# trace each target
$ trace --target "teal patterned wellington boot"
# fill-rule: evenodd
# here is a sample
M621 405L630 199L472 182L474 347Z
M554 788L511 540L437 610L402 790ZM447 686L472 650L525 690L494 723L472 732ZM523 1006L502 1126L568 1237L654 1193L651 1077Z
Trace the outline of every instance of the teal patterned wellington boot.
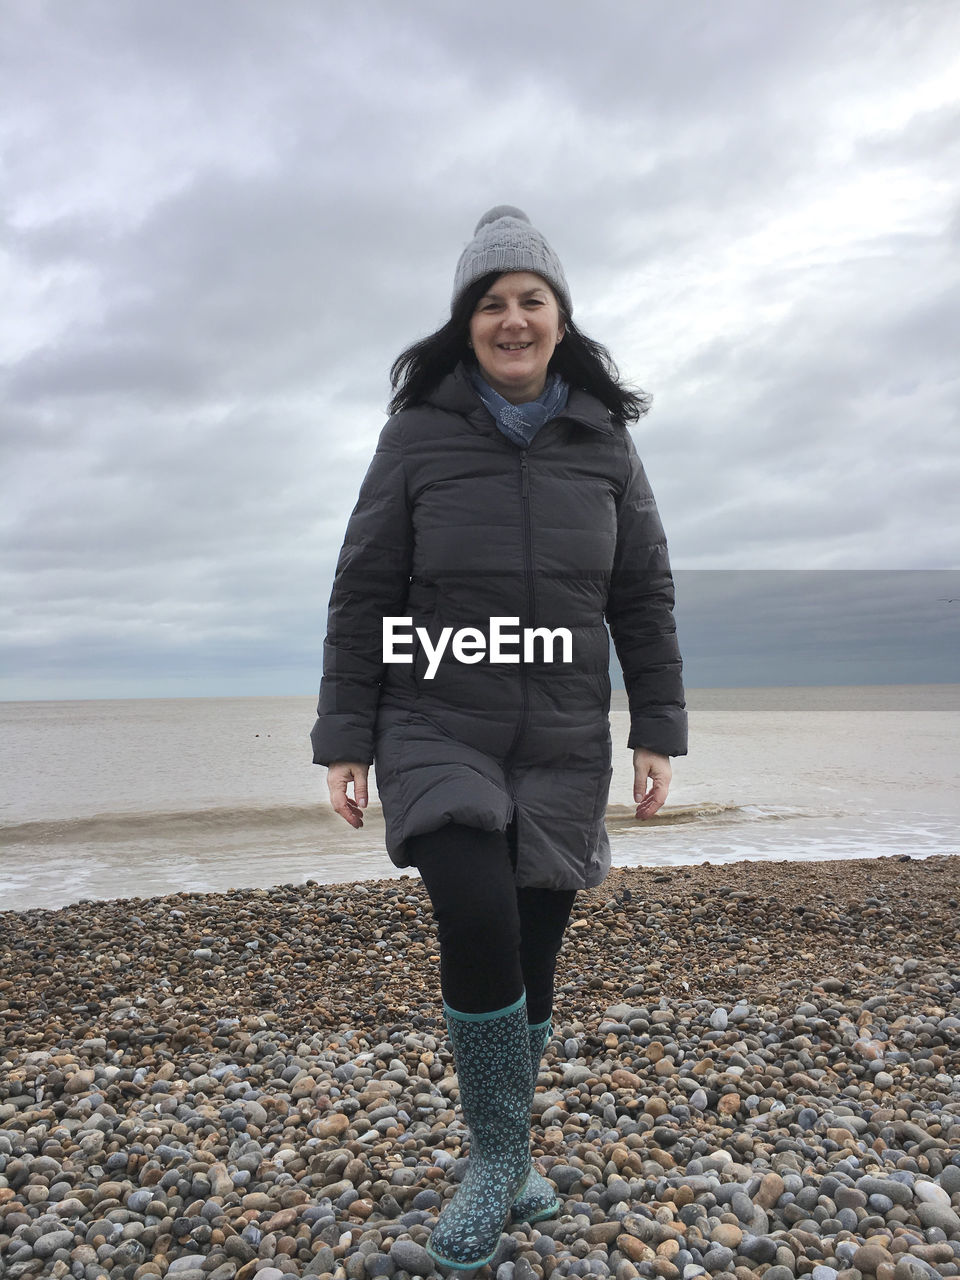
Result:
M511 1217L516 1222L537 1222L557 1215L561 1208L560 1201L552 1184L530 1165L528 1175L511 1206ZM535 1089L542 1057L551 1032L551 1023L549 1019L542 1023L528 1025L528 1031L532 1078L530 1090L531 1105Z
M513 1005L490 1013L464 1014L444 1005L459 1083L461 1108L470 1132L470 1152L465 1176L451 1203L442 1211L426 1248L438 1264L463 1271L482 1267L493 1257L514 1198L529 1173L530 1055L525 993Z

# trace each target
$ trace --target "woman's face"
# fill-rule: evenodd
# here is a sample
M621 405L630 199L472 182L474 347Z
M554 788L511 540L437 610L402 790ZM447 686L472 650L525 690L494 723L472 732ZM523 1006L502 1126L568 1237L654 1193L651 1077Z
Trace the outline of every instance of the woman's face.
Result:
M470 321L469 331L470 341L482 373L487 382L508 401L518 404L536 399L544 388L549 360L564 331L557 301L552 289L542 277L530 272L509 272L498 277L479 301Z

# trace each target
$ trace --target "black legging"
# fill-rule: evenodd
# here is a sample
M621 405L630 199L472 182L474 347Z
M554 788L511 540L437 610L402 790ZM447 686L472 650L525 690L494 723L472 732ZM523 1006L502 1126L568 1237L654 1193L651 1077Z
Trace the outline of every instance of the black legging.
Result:
M533 1024L546 1021L552 1013L556 960L577 891L516 887L510 842L505 834L488 832L458 824L452 824L408 841L408 852L428 890L438 928L441 959L441 987L444 1000L450 1007L465 1013L490 1012L513 1004L526 989L528 1021Z

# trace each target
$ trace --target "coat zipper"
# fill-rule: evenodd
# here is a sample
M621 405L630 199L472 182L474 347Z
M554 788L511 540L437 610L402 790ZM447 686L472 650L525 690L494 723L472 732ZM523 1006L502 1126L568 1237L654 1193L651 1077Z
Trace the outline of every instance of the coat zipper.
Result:
M532 526L529 497L529 476L526 450L522 450L520 458L521 492L523 527L523 546L525 581L527 601L527 618L523 625L531 627L536 625L536 585L534 573L532 542Z
M520 451L520 480L523 558L527 617L521 620L521 634L524 627L535 625L536 607L536 591L534 573L532 543L532 528L529 497L529 473L526 449ZM515 733L506 757L506 762L511 759L519 744L525 731L529 708L526 671L521 660L519 673L520 679L520 713Z

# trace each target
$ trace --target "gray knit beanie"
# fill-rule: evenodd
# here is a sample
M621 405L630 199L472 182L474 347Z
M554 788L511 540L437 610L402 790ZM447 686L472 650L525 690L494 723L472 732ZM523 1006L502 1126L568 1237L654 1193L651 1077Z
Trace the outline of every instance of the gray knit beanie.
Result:
M553 286L567 315L572 315L572 304L568 285L559 259L542 234L532 226L526 214L517 207L501 205L491 209L482 216L475 229L474 237L464 250L457 264L451 308L455 308L464 291L473 283L490 272L530 271L540 275Z

